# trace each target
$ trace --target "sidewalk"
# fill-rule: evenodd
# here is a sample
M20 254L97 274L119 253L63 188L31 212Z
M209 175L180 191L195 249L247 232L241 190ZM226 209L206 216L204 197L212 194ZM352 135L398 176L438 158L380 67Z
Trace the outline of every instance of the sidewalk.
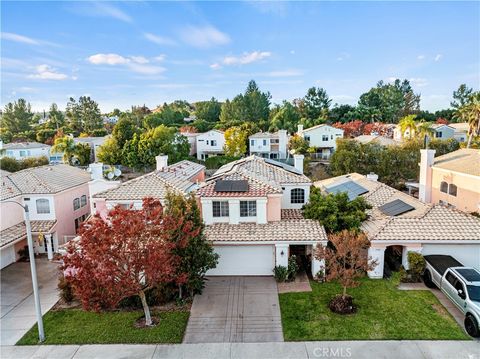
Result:
M212 358L227 359L231 358L262 359L273 358L277 359L288 358L297 359L320 358L362 358L369 359L373 358L404 359L417 358L440 359L480 359L480 343L473 341L344 341L326 342L247 343L180 344L176 345L93 345L71 346L0 346L0 358L5 359L57 359L91 359L128 358L137 359L146 358L150 359L171 358L195 359Z

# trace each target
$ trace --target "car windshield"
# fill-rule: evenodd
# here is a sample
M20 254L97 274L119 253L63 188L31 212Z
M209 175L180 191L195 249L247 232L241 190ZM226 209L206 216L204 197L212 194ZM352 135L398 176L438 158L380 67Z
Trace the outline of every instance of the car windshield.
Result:
M480 286L467 285L468 297L469 295L470 300L480 302Z

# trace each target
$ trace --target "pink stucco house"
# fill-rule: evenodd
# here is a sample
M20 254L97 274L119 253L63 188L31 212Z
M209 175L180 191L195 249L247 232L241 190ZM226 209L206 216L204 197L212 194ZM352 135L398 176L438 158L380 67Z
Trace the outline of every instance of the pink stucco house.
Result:
M75 235L79 225L90 215L89 192L88 184L91 175L84 170L62 164L54 166L50 165L27 169L13 173L2 171L1 176L2 188L0 205L1 217L0 238L1 268L14 262L19 258L18 251L26 246L26 231L23 208L13 202L28 206L29 210L35 249L35 253L47 253L51 256L68 239Z

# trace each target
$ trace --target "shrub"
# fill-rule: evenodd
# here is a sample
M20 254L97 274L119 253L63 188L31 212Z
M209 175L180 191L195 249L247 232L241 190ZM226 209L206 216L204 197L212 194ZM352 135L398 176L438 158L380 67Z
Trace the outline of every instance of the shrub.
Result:
M299 267L296 260L296 256L294 255L293 255L289 257L288 262L287 277L288 281L294 281L296 276L297 270L298 272Z
M406 283L416 283L420 282L423 273L425 269L425 261L423 257L420 253L414 252L408 252L407 256L409 265L409 270L405 270L403 266L400 268L400 281Z
M17 252L20 258L18 259L21 261L28 261L29 259L29 250L28 246L25 246Z
M59 279L58 284L57 286L60 292L60 297L67 303L71 303L75 298L71 284L64 278L63 274L62 274Z
M284 266L275 266L273 270L274 276L277 282L284 282L287 280L288 274L288 268Z
M0 161L0 169L10 172L14 172L22 170L28 168L40 166L45 165L49 163L48 158L44 156L40 157L34 158L29 158L22 160L17 160L11 157L3 157Z

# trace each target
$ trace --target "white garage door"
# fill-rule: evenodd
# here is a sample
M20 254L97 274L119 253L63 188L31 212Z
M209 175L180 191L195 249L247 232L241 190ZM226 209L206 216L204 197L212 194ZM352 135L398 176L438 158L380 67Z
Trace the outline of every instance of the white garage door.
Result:
M220 258L216 268L207 272L207 275L273 275L274 259L274 246L270 245L252 245L246 246L214 246L215 252L219 254Z
M0 258L0 268L2 269L10 264L15 262L15 249L13 245L9 246L0 250L1 257Z
M480 270L480 244L424 244L422 250L422 254L425 255L433 254L448 255L452 256L464 265L474 267Z

